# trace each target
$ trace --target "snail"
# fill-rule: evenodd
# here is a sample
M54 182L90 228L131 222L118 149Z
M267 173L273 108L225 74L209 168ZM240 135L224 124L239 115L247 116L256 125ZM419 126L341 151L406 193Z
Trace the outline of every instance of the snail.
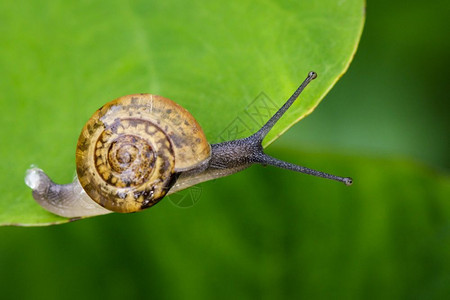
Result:
M76 150L76 167L77 175L72 183L63 185L56 184L40 169L35 167L28 170L25 179L26 184L31 188L33 197L44 209L63 217L74 218L100 215L114 212L131 213L153 206L165 196L206 181L226 176L243 170L254 164L269 165L343 182L347 185L352 185L352 178L332 175L276 159L263 152L262 141L267 134L298 97L305 87L317 76L315 72L310 72L304 81L282 107L255 133L249 137L210 145L198 123L188 111L171 100L153 94L138 94L121 97L106 104L97 110L81 131Z

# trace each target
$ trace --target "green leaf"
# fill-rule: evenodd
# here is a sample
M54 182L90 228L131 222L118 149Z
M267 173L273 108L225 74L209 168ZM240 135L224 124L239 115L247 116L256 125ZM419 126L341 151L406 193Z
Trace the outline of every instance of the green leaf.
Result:
M266 103L279 108L312 69L319 75L265 140L267 145L296 122L311 112L346 70L356 50L364 22L364 0L344 1L230 1L224 2L202 1L102 1L93 2L43 1L3 1L0 5L0 49L1 129L1 177L2 183L0 205L0 224L41 225L68 221L46 212L35 203L23 181L25 170L35 163L44 170L58 183L70 182L75 174L74 153L79 132L92 113L106 102L123 95L144 92L163 95L185 106L197 119L211 142L232 137L241 137L255 131L268 117L262 107Z

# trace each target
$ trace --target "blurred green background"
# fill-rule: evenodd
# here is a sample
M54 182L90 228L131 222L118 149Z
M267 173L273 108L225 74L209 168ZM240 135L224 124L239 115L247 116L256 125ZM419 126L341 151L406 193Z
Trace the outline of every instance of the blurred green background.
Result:
M382 0L370 2L367 8L367 20L360 47L348 72L327 96L315 112L295 126L267 149L274 156L326 171L353 177L356 183L350 188L333 182L272 168L255 167L230 177L202 184L200 200L192 207L183 209L173 205L171 201L163 201L151 210L131 215L110 215L52 227L34 228L0 227L0 288L6 298L145 298L215 298L396 299L445 299L450 295L450 200L448 141L449 123L446 106L448 99L447 83L449 76L448 3L435 0L433 4L415 0L405 3Z

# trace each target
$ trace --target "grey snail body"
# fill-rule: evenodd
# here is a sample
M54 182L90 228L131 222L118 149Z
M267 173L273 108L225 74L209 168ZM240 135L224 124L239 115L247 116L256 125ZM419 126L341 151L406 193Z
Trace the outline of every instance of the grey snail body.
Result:
M262 145L264 137L298 97L304 88L318 75L311 71L305 80L288 100L263 127L254 134L246 138L210 145L207 140L200 126L190 113L175 102L160 96L148 94L138 94L121 97L106 104L95 113L83 128L78 141L76 153L77 176L72 183L63 185L55 184L41 169L35 168L28 169L25 182L33 191L33 198L46 210L63 217L74 218L100 215L112 212L135 212L152 206L160 201L163 197L206 181L226 176L240 171L254 164L269 165L343 182L347 185L353 184L351 178L332 175L282 161L265 154Z

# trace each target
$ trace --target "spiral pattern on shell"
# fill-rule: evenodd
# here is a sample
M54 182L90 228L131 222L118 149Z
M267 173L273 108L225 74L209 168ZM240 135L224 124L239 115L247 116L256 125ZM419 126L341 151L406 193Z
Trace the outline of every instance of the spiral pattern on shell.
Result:
M117 212L134 212L152 206L162 199L170 188L175 182L180 170L192 168L209 159L210 151L209 144L205 145L198 140L207 140L198 136L197 123L187 111L172 101L159 96L144 94L126 96L115 100L107 104L97 111L84 127L79 138L76 153L77 173L80 183L87 194L95 201L105 208ZM192 137L192 124L197 134ZM191 127L186 127L185 121ZM200 128L200 135L204 135Z

